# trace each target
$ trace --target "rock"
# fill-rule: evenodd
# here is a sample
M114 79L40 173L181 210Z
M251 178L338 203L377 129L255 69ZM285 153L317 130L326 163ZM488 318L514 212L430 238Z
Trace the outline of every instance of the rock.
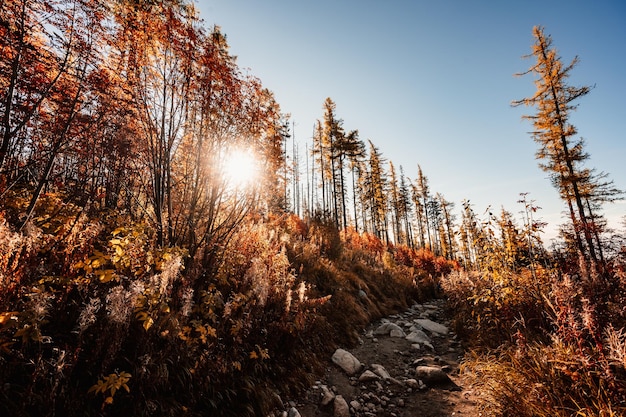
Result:
M402 328L394 323L388 322L381 324L374 332L375 335L388 335L390 334L392 330L397 330L403 332Z
M370 370L366 370L366 371L362 373L358 380L360 382L367 382L376 381L380 379L380 377L371 371Z
M384 380L386 380L391 378L391 376L388 372L382 365L378 364L372 364L371 367L374 373L379 376Z
M334 417L350 417L350 411L349 406L345 399L341 395L337 395L335 398L334 403Z
M441 368L432 366L418 366L416 369L416 376L425 383L430 386L444 384L453 383L449 377Z
M301 415L298 410L294 407L291 407L288 411L288 417L301 417Z
M447 335L449 331L447 327L438 323L431 321L433 320L427 319L417 319L416 322L425 329L431 332L432 333L436 333L442 335Z
M415 379L410 378L412 379L407 379L405 382L408 387L414 389L419 389L420 387L420 386L419 382Z
M406 335L402 329L392 329L389 334L391 338L405 338L406 336Z
M432 344L430 339L423 331L419 330L416 330L407 335L405 339L412 343L424 344L429 343L427 344Z
M350 402L350 406L353 410L358 411L360 411L362 406L361 405L358 401L354 400Z
M386 380L387 381L394 384L399 386L403 386L404 385L402 381L398 379L391 377Z
M340 367L349 375L353 375L360 371L362 365L358 359L354 357L351 353L345 350L341 349L337 349L331 358L332 362Z
M412 364L414 366L418 366L426 364L426 359L422 358L418 358L414 360Z
M320 402L321 406L326 406L333 402L335 398L335 394L334 393L330 391L326 385L322 385L321 387L322 393L322 398Z

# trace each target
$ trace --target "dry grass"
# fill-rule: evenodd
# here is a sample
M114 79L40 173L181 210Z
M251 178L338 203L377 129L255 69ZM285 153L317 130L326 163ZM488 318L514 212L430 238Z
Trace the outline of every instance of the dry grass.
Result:
M527 273L512 275L505 279L493 279L488 276L461 273L450 275L444 282L444 288L456 317L457 326L473 349L464 362L464 371L482 396L484 415L501 417L512 416L519 417L626 416L626 338L622 330L601 324L612 321L619 322L619 311L597 308L600 298L593 298L588 294L598 294L593 285L582 283L576 285L568 278L558 280L549 274L535 275L531 281Z

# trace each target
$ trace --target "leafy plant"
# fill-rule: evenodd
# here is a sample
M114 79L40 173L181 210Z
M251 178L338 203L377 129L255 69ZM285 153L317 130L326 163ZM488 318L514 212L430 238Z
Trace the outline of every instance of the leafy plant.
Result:
M105 396L103 403L103 407L108 404L112 404L116 394L120 389L124 389L127 393L131 393L128 384L132 376L130 373L124 372L114 372L98 380L98 382L88 389L88 393L101 394Z

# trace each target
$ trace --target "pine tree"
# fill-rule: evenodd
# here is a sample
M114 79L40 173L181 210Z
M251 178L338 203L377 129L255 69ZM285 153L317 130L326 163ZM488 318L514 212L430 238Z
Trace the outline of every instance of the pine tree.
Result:
M584 143L582 139L574 140L577 130L569 121L570 114L578 107L574 101L590 92L590 86L574 87L566 83L571 71L579 62L576 56L569 65L564 66L554 47L550 36L545 35L542 27L533 27L535 42L532 48L532 55L537 61L529 70L521 75L532 73L538 76L535 82L537 89L534 96L513 102L514 106L524 105L537 107L536 115L524 117L534 123L533 139L540 145L536 155L540 162L540 167L550 175L552 182L567 205L572 228L572 235L578 252L589 274L590 267L600 271L604 268L597 250L602 248L597 231L599 225L597 207L585 204L586 199L603 193L601 184L581 166L590 156L584 152Z
M455 260L456 244L454 236L454 221L455 217L451 210L454 208L454 203L447 201L440 193L436 193L436 198L439 203L439 206L441 210L442 220L442 224L440 230L442 231L441 240L443 252L443 256L449 259Z
M421 207L420 207L423 211L424 229L426 233L426 237L428 242L428 247L432 252L433 246L431 232L431 226L430 221L432 217L429 211L429 201L431 200L430 191L428 183L428 178L424 176L420 165L418 165L418 175L416 188L420 201ZM422 247L425 247L425 243L423 239Z
M395 167L391 161L389 163L389 176L390 174L389 182L391 217L395 244L399 244L403 243L402 233L400 227L401 210L400 205L399 181L396 172Z
M375 236L389 243L387 217L387 210L388 206L387 191L388 186L387 181L387 176L383 168L384 161L381 151L369 140L370 149L369 172L369 183L370 189L367 194L370 200L371 215Z
M402 166L400 166L399 203L398 201L399 209L399 213L404 230L405 242L409 247L413 247L413 233L410 220L411 210L411 199L408 180L405 176L404 171Z

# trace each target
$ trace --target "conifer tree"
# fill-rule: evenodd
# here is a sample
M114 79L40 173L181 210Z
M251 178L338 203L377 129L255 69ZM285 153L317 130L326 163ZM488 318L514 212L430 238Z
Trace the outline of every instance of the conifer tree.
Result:
M361 179L364 175L365 171L364 163L364 159L366 155L366 151L364 143L358 137L358 132L355 131L354 143L355 149L347 156L349 157L352 182L354 221L354 227L357 234L359 230L358 213L358 202L362 200L362 194ZM365 220L363 217L362 221L365 229Z
M324 114L322 142L327 151L325 155L327 159L326 163L328 176L330 179L330 188L331 197L330 201L332 205L332 218L338 230L340 226L340 216L339 216L341 200L338 200L338 196L344 191L340 190L342 181L340 154L341 143L345 133L343 129L343 121L337 118L335 111L336 105L331 98L327 98L324 103Z
M432 217L429 212L430 191L428 183L428 178L424 176L420 165L418 165L418 175L416 187L417 194L420 201L420 207L423 212L424 227L429 249L433 250L430 221ZM426 246L424 239L422 242L422 247Z
M422 203L420 194L419 190L417 186L414 182L410 182L411 192L411 196L412 200L415 210L415 218L417 222L417 230L419 239L418 246L421 248L425 248L425 223L424 208Z
M401 221L404 228L405 242L409 247L413 247L413 239L410 219L411 211L411 199L409 185L402 166L400 166L399 203Z
M389 161L389 176L390 205L391 211L393 232L394 236L394 240L396 244L402 244L402 235L400 227L401 207L400 209L399 186L399 182L393 162Z
M584 204L587 198L593 199L603 193L601 184L581 166L590 157L584 150L583 139L576 140L577 129L569 122L571 112L577 108L574 101L590 92L590 86L574 87L566 83L571 71L579 62L576 56L569 65L564 66L554 47L550 35L545 35L542 27L533 27L535 42L532 48L532 55L536 60L529 70L520 75L532 73L538 77L535 81L537 90L533 96L512 102L514 106L524 105L537 107L537 114L525 117L533 122L533 138L539 146L536 156L540 161L540 167L550 175L552 182L567 205L572 228L572 234L577 250L586 270L590 272L590 267L602 271L600 252L602 246L598 238L599 216L596 207Z
M381 151L369 140L370 149L369 172L369 183L370 189L368 193L370 201L371 214L374 230L374 234L379 238L387 242L389 241L387 226L387 200L387 176L383 168L384 161Z
M442 246L443 256L449 259L455 259L456 243L454 236L454 221L455 217L451 210L454 208L454 203L447 201L440 193L436 193L436 198L439 203L439 206L441 210L442 222L440 229L442 231L440 239Z

